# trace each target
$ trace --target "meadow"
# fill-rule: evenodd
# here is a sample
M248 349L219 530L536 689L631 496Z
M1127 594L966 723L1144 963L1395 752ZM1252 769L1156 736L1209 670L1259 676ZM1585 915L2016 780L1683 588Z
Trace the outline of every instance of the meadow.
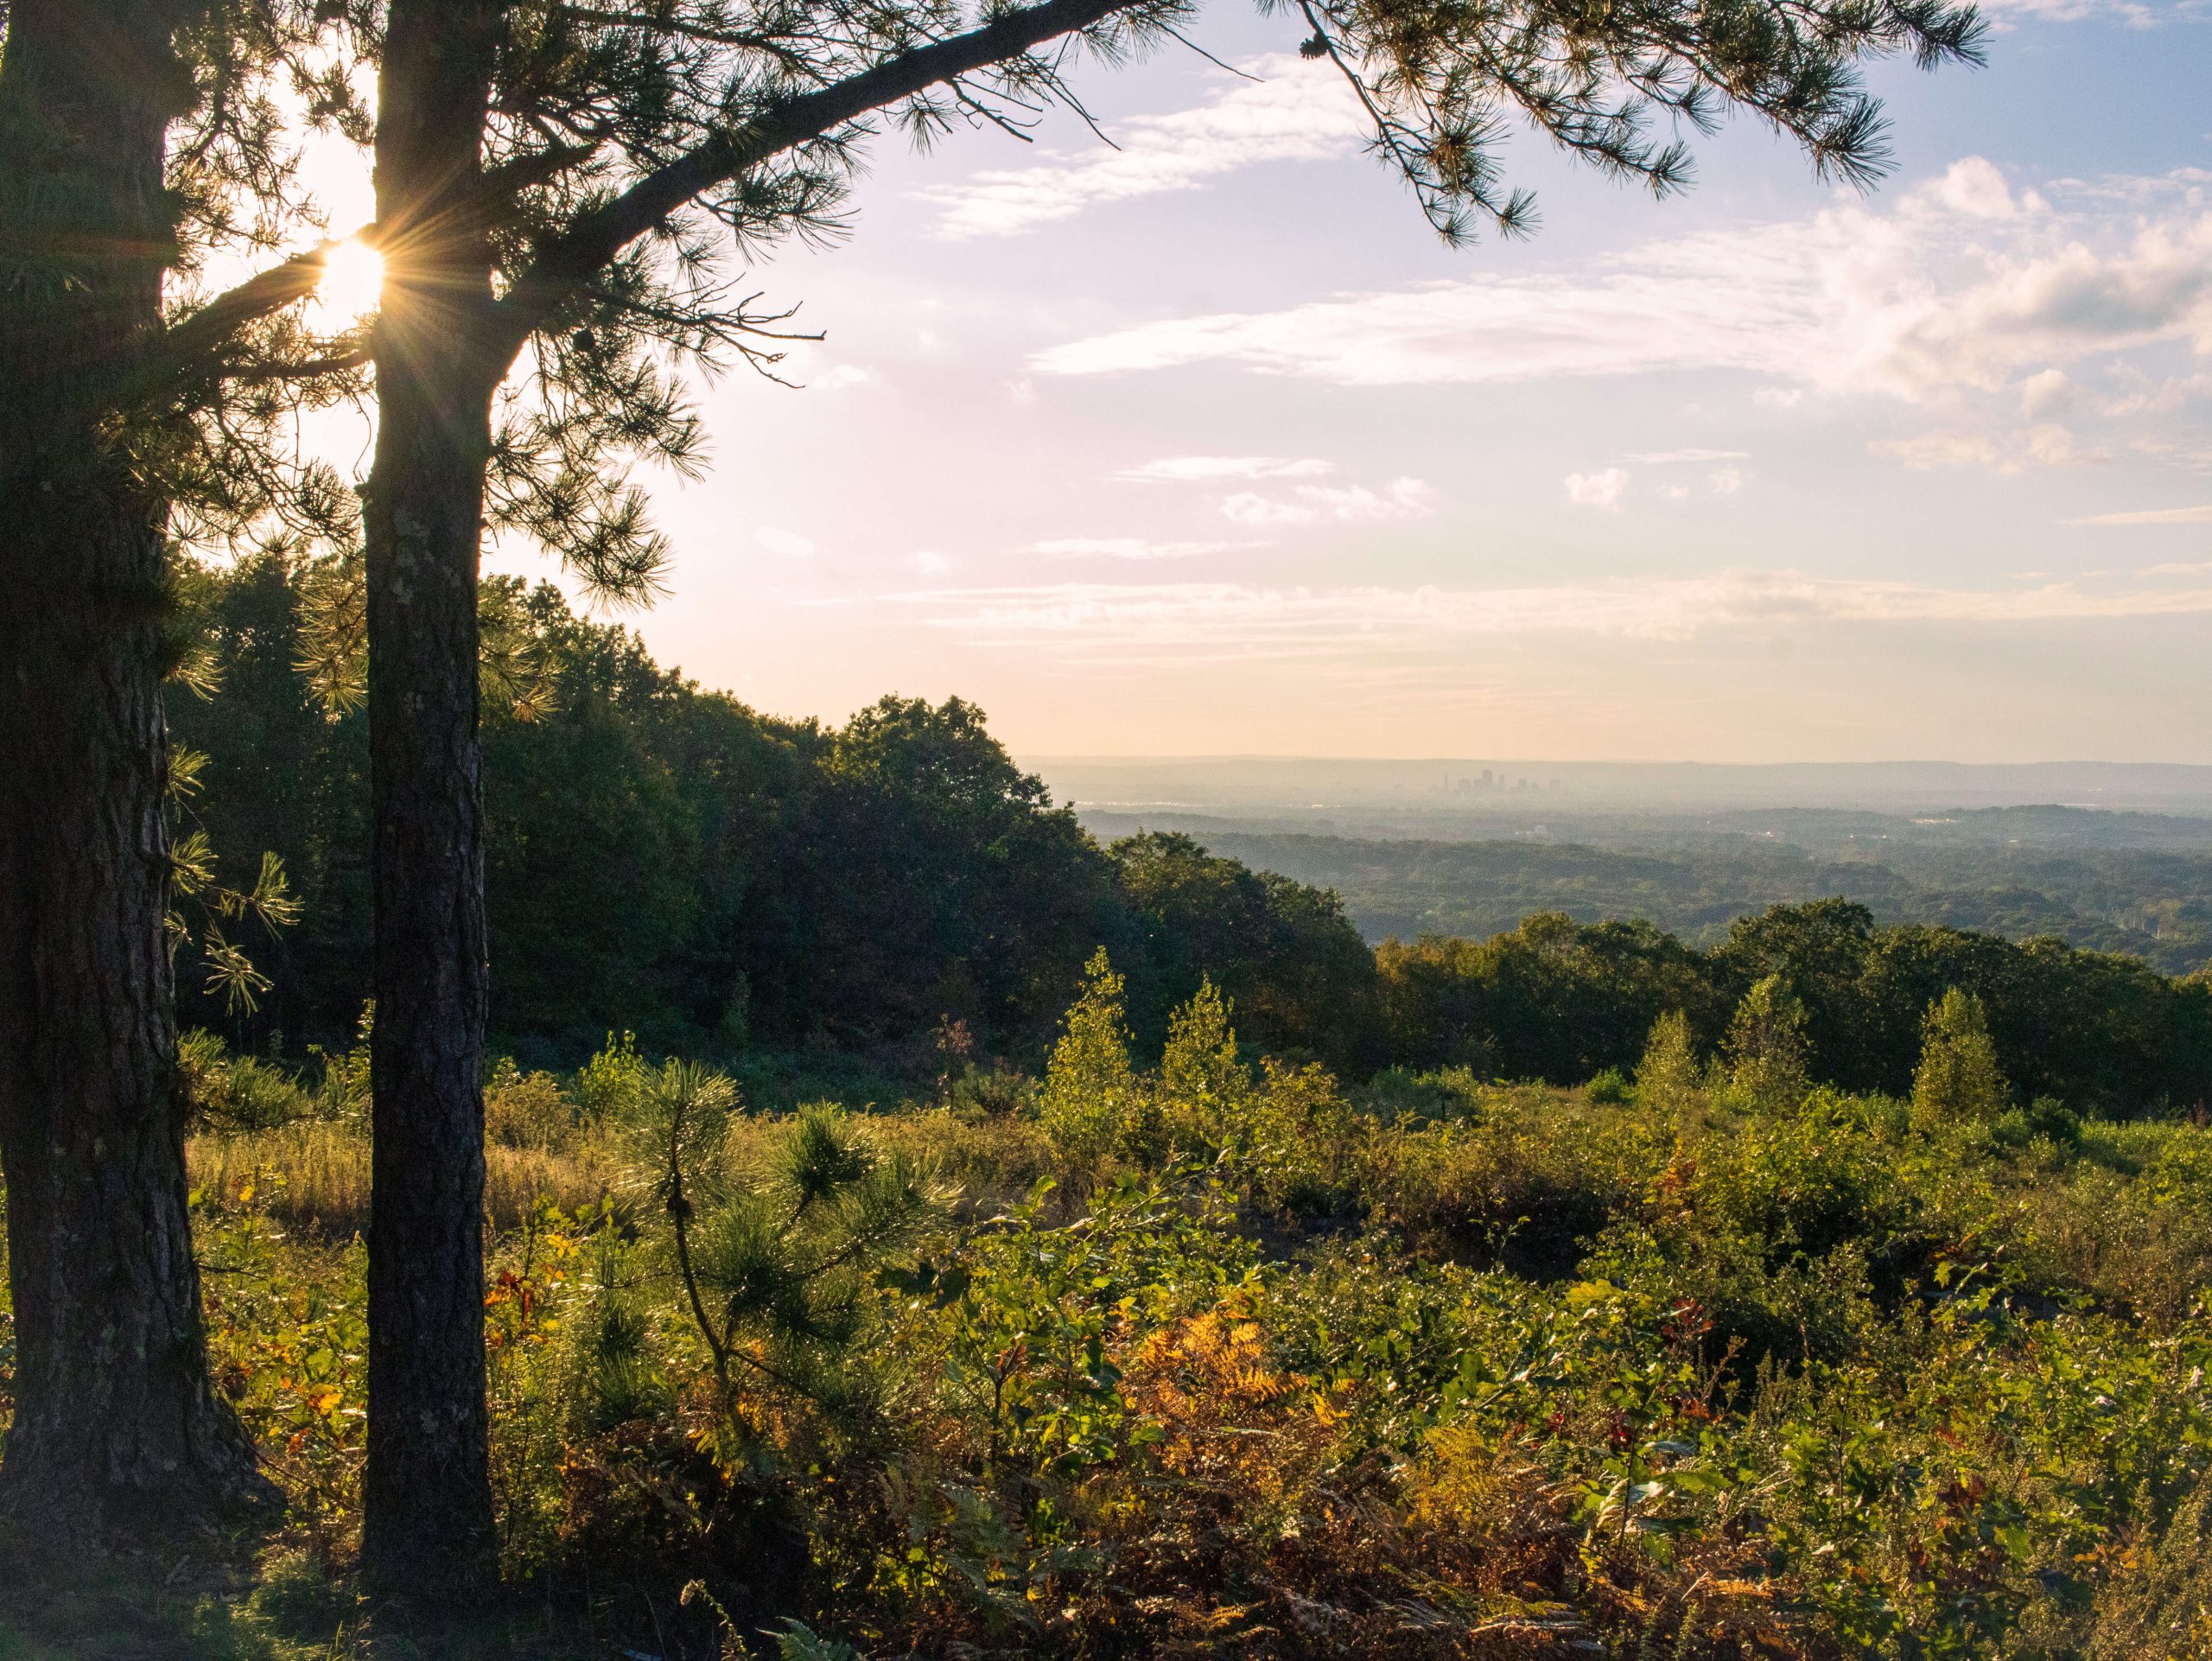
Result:
M1156 1067L1134 1061L1118 978L1100 958L1041 1078L948 1053L908 1099L753 1108L741 1079L611 1041L572 1074L499 1067L488 1088L487 1322L506 1601L424 1628L350 1579L362 1447L365 1050L289 1071L196 1039L187 1051L199 1113L189 1155L217 1379L255 1433L288 1510L226 1551L22 1578L0 1594L0 1656L2194 1656L2212 1645L2211 1131L2190 1122L2081 1120L2055 1101L2011 1105L1969 1007L1934 1019L1910 1099L1809 1085L1801 1029L1749 999L1722 1047L1702 1055L1678 1017L1660 1021L1640 1066L1572 1089L1395 1069L1350 1088L1316 1065L1249 1060L1210 985L1176 1014Z

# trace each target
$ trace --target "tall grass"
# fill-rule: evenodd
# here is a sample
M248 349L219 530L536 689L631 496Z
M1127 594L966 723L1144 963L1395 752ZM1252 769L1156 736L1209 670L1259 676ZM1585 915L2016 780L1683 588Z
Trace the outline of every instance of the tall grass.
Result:
M188 1168L194 1188L230 1205L253 1205L285 1228L343 1240L366 1229L369 1219L371 1158L367 1136L353 1123L302 1122L257 1133L194 1136L188 1143ZM616 1167L606 1149L586 1142L567 1150L493 1142L486 1149L486 1213L490 1227L502 1232L521 1225L543 1195L565 1212L575 1212L609 1198L616 1189Z

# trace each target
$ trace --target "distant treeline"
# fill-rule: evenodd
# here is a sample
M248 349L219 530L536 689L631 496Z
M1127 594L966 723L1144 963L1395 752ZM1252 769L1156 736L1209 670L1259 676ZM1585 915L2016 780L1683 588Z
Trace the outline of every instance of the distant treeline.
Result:
M1210 854L1189 837L1150 833L1103 845L1012 762L971 704L885 698L840 728L766 716L658 666L632 633L575 616L556 590L505 579L486 584L498 672L487 677L484 746L495 1039L528 1061L574 1066L612 1028L632 1028L646 1047L708 1055L764 1045L924 1056L944 1044L1037 1061L1100 944L1127 977L1128 1016L1141 1046L1158 1046L1170 1011L1209 977L1236 1002L1238 1030L1259 1049L1313 1057L1356 1077L1389 1066L1467 1065L1487 1075L1572 1084L1635 1062L1655 1020L1680 1009L1703 1045L1716 1046L1747 989L1777 973L1806 1009L1815 1075L1853 1090L1908 1091L1928 1006L1954 984L1981 997L2005 1072L2018 1091L2110 1112L2193 1105L2212 1093L2212 982L2171 980L2135 959L1922 924L1877 926L1865 906L1823 899L1741 919L1705 951L1646 923L1581 924L1546 911L1484 941L1433 935L1370 951L1335 893ZM235 879L248 880L265 850L284 859L303 916L282 935L245 943L273 983L248 1017L183 974L188 1016L253 1047L337 1042L353 1029L367 989L366 730L359 709L330 713L302 672L303 580L297 564L268 555L194 578L188 595L209 646L211 695L170 700L177 742L207 757L186 805Z
M1959 813L1955 824L1933 830L1878 816L1807 811L1724 816L1738 830L1686 837L1683 821L1650 818L1637 846L1602 845L1586 837L1621 839L1624 824L1587 819L1556 841L1492 839L1450 841L1272 832L1233 821L1179 824L1217 852L1340 892L1355 922L1370 941L1431 933L1488 937L1539 911L1561 911L1584 922L1642 918L1700 945L1718 945L1736 919L1777 905L1841 895L1864 903L1881 922L1939 922L2021 939L2050 935L2088 949L2134 954L2169 974L2188 974L2212 961L2212 823L2146 816L2019 809ZM1096 831L1138 823L1131 814L1084 813ZM2164 845L2088 844L2099 835L2164 838ZM1747 828L1779 824L1787 840L1765 841ZM1900 824L1923 839L1881 834Z
M1376 950L1389 1055L1404 1066L1467 1065L1487 1075L1573 1084L1608 1067L1632 1067L1656 1020L1681 1009L1702 1048L1717 1048L1738 1002L1761 978L1776 974L1805 1009L1814 1077L1852 1091L1909 1094L1927 1010L1953 986L1980 998L2004 1072L2022 1099L2053 1095L2077 1110L2122 1114L2198 1104L2212 1096L2212 979L2171 980L2134 958L2082 951L2052 939L2015 942L1933 924L1877 926L1863 905L1834 899L1773 908L1738 921L1718 947L1699 951L1645 922L1575 923L1560 913L1541 913L1484 942L1433 935Z

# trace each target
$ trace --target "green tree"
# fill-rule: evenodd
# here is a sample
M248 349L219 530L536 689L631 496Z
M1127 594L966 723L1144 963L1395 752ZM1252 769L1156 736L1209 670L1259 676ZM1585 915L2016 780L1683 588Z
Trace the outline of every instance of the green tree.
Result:
M1980 999L1955 986L1929 1007L1924 1018L1920 1059L1914 1078L1911 1099L1916 1120L1932 1125L1963 1120L1989 1120L2010 1105L2011 1090L1999 1065Z
M1190 1001L1171 1015L1158 1079L1159 1117L1162 1123L1158 1146L1142 1151L1156 1164L1170 1155L1214 1152L1247 1142L1255 1129L1256 1098L1250 1068L1241 1059L1238 1040L1231 1023L1231 1004L1206 980Z
M1778 975L1768 975L1753 983L1739 1004L1731 1024L1726 1047L1731 1085L1762 1105L1786 1105L1803 1097L1812 1052L1807 1035L1807 1013L1788 983Z
M964 1020L988 1041L1039 1040L1058 1018L1089 954L1110 932L1113 900L1107 862L1070 810L1054 807L1039 780L1022 773L986 728L982 710L956 697L938 705L889 696L860 712L832 738L804 840L794 840L785 869L810 943L780 990L772 1024L864 1043L926 1032L944 1017Z
M1694 1010L1709 1030L1722 1009L1703 961L1678 940L1641 921L1579 925L1563 913L1542 912L1478 945L1427 937L1410 946L1389 943L1376 955L1400 1063L1416 1065L1470 1065L1498 1076L1580 1084L1605 1068L1633 1066L1655 1021L1670 1010Z
M1687 1017L1681 1010L1669 1011L1653 1024L1635 1076L1637 1105L1659 1111L1676 1111L1693 1099L1701 1085L1702 1074Z
M722 1410L709 1444L724 1468L735 1468L761 1450L737 1410L744 1396L766 1394L834 1412L861 1407L866 1393L854 1348L872 1284L887 1256L906 1245L939 1207L925 1173L901 1155L883 1154L860 1126L824 1105L805 1108L781 1130L765 1171L732 1170L720 1155L736 1092L727 1078L688 1064L670 1062L643 1089L636 1133L642 1160L665 1214L670 1248L687 1308L711 1359Z
M1483 943L1459 937L1427 933L1411 942L1388 939L1375 950L1386 1052L1395 1065L1421 1067L1467 1067L1483 1078L1497 1074L1497 1047L1483 971Z
M1173 1094L1189 1100L1227 1104L1249 1091L1250 1074L1241 1060L1236 1038L1230 1022L1230 1005L1208 979L1189 1002L1172 1015L1160 1066L1161 1084Z
M1376 1005L1374 959L1333 894L1211 854L1192 838L1178 833L1147 833L1119 840L1108 850L1132 939L1128 956L1138 983L1131 996L1136 1028L1148 1047L1162 1042L1169 1012L1188 1002L1209 980L1235 1002L1251 1035L1265 1048L1317 1055L1345 1072L1370 1062Z
M1726 940L1712 953L1713 964L1733 985L1732 996L1740 999L1764 977L1780 976L1804 1009L1808 1042L1827 1078L1850 1089L1884 1088L1884 1064L1895 1048L1865 981L1876 934L1872 912L1855 901L1827 898L1800 905L1776 906L1733 923Z
M1113 971L1103 947L1086 964L1082 994L1066 1014L1064 1032L1052 1051L1038 1108L1039 1120L1054 1141L1080 1160L1096 1160L1113 1151L1143 1108L1144 1090L1131 1060L1125 1017L1123 977Z

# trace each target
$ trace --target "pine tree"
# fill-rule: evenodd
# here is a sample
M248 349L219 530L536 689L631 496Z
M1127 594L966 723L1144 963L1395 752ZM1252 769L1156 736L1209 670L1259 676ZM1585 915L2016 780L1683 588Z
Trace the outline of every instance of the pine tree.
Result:
M2000 1068L1980 998L1955 986L1929 1005L1923 1020L1921 1057L1915 1073L1912 1098L1914 1118L1924 1126L1994 1118L2011 1104L2011 1089Z
M878 1149L860 1126L827 1105L804 1108L780 1132L765 1172L733 1171L721 1155L725 1119L737 1100L728 1079L694 1066L668 1063L643 1092L640 1129L687 1307L708 1352L719 1390L721 1417L711 1438L712 1451L728 1467L759 1450L738 1410L747 1394L778 1395L834 1417L863 1409L867 1393L861 1359L854 1353L868 1294L889 1256L905 1247L938 1211L941 1197L913 1161Z
M774 360L777 320L750 311L713 282L715 245L826 231L866 140L889 125L924 139L964 118L1018 127L1042 102L1070 101L1063 71L1079 51L1115 61L1179 35L1191 0L1047 0L969 14L950 0L858 9L781 0L677 0L620 10L481 0L391 0L381 68L377 178L385 296L373 352L381 422L364 527L378 1011L376 1199L371 1271L371 1418L363 1549L372 1574L400 1582L452 1569L489 1514L479 1450L484 1441L481 1338L463 1294L478 1273L483 1021L482 817L478 787L475 573L486 523L526 529L605 592L649 594L666 555L620 463L626 453L692 464L699 430L664 366L671 358ZM1496 143L1510 111L1574 154L1663 193L1687 182L1687 145L1651 137L1655 119L1706 131L1732 104L1800 141L1821 172L1865 181L1883 164L1882 121L1854 70L1862 57L1905 49L1927 64L1977 54L1980 24L1972 9L1937 0L1825 0L1782 11L1642 0L1599 14L1555 0L1469 10L1408 0L1300 0L1307 55L1332 59L1366 102L1377 143L1443 236L1459 241L1484 220L1510 234L1530 227L1533 204L1497 176ZM518 369L532 395L503 394Z
M779 328L715 282L714 242L824 232L866 139L892 125L924 138L965 118L1014 126L1066 92L1063 72L1078 50L1114 61L1177 35L1186 0L1049 0L971 16L947 0L869 9L699 0L605 10L534 0L14 0L0 73L0 242L70 280L10 287L0 328L0 507L18 535L2 582L14 659L0 741L13 767L0 838L10 982L54 1002L0 1009L11 1073L0 1104L0 1150L28 1231L31 1361L79 1346L67 1306L78 1255L50 1212L72 1180L40 1150L130 1137L133 1214L156 1215L158 1267L121 1278L175 1338L132 1351L191 1358L194 1306L166 1088L168 984L146 941L162 913L159 690L163 531L201 540L270 536L365 555L330 610L333 634L369 645L376 907L378 1211L372 1231L369 1561L397 1581L482 1559L484 1403L478 1285L484 948L475 569L486 524L535 536L604 594L648 595L667 557L623 456L694 464L700 435L670 364L724 357L773 366ZM1721 19L1682 0L1642 0L1599 17L1554 2L1467 12L1402 0L1317 0L1300 8L1306 53L1334 60L1367 101L1378 145L1446 237L1529 228L1532 204L1497 175L1495 143L1508 112L1602 167L1666 192L1687 181L1686 146L1651 137L1654 119L1705 130L1734 104L1800 140L1822 172L1865 180L1881 165L1881 122L1854 73L1859 58L1906 49L1928 64L1977 52L1974 12L1938 0L1840 0ZM316 121L367 137L345 66L314 55L334 29L351 51L380 58L377 239L388 264L379 324L318 340L299 311L326 255L311 246L227 293L162 310L162 270L218 241L276 251L300 226L269 79L289 78ZM361 391L372 366L382 419L364 517L328 468L288 468L271 434L289 410ZM10 1457L61 1441L35 1384ZM32 1046L33 1030L131 1034L105 1053ZM70 968L71 941L122 940L115 960ZM130 1469L168 1468L151 1442L121 1457ZM65 1090L105 1104L75 1113Z
M353 125L340 58L319 56L326 22L306 0L16 0L0 10L0 1169L6 1188L16 1340L14 1416L0 1469L0 1505L54 1529L99 1534L175 1527L270 1495L245 1435L206 1378L200 1296L188 1225L167 920L177 878L197 875L196 850L172 847L162 681L178 665L170 539L225 535L267 515L301 523L331 511L328 474L287 469L269 435L288 410L342 391L359 353L273 312L313 287L320 251L283 262L259 280L257 305L206 296L200 275L212 254L259 250L314 229L270 88L296 86L326 124Z

